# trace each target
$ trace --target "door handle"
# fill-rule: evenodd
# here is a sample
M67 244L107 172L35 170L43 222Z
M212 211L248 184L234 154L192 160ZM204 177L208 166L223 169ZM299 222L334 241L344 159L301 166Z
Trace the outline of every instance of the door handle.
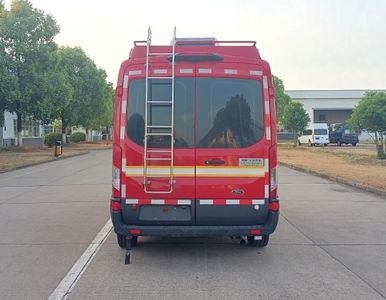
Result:
M213 159L209 160L206 160L205 163L207 165L221 165L225 164L225 161L220 159Z

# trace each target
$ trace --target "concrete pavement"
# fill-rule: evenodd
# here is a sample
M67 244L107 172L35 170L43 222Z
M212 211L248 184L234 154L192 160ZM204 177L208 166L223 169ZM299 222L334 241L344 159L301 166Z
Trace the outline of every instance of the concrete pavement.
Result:
M96 151L88 155L76 157L0 174L0 299L46 299L52 292L74 263L90 243L109 217L109 200L111 176L111 158L110 151Z
M281 207L281 217L277 232L273 234L269 245L263 249L240 246L237 240L226 238L162 238L152 237L140 238L138 247L134 248L131 265L124 265L123 250L117 246L114 233L110 235L73 289L69 299L312 299L385 299L386 292L386 199L354 189L311 175L281 167L279 172ZM108 219L108 199L110 192L111 160L109 151L98 151L85 156L73 158L0 175L0 299L43 299L51 294Z
M386 199L343 186L321 178L281 167L279 174L282 215L278 229L267 248L261 249L240 246L237 241L226 238L208 239L182 238L158 238L154 237L140 238L138 247L133 250L132 264L128 266L123 264L123 251L117 247L114 234L110 236L71 294L70 299L384 299L386 293Z

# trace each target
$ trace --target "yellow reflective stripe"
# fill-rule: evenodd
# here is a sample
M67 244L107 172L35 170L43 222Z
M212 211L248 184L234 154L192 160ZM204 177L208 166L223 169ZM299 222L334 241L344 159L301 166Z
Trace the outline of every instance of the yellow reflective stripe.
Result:
M174 166L173 171L173 176L177 176L181 177L188 176L195 176L195 171L197 177L265 177L265 167L253 167L249 166L243 167L221 167L199 166L196 167L192 166ZM159 166L155 167L147 167L147 176L169 176L170 172L170 166ZM143 176L143 166L126 166L126 176Z
M196 175L202 177L200 176L207 177L226 177L230 176L241 177L243 176L248 177L262 177L265 173L264 168L238 167L203 167L200 166L196 168Z
M152 176L169 176L170 174L170 167L168 166L159 166L155 167L148 167L147 170L147 176L151 177ZM194 167L183 167L175 166L173 169L173 176L177 176L181 177L186 176L194 176L195 172ZM129 176L143 176L143 166L127 166L126 169L126 175Z

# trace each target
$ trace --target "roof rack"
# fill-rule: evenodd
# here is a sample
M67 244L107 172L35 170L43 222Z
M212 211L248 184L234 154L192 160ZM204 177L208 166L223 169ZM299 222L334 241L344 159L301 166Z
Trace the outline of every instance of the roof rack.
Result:
M208 37L210 38L176 38L176 46L212 46L224 44L231 46L256 46L256 41L219 41L212 37ZM138 41L134 41L134 46L146 46L147 42L146 40L136 40Z

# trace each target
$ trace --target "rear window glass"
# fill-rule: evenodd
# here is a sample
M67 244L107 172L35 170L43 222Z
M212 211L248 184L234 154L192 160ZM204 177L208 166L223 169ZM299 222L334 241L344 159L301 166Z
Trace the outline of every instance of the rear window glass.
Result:
M328 133L327 134L327 129L315 129L314 132L315 135L327 135Z
M262 88L260 82L255 80L224 78L197 78L197 148L239 148L251 146L263 138L263 111Z
M175 80L175 111L174 115L175 121L174 131L175 143L175 148L190 148L194 146L194 78L179 78ZM143 146L144 142L145 112L145 80L134 80L130 83L129 92L129 99L127 107L128 122L127 127L128 137L138 145ZM171 124L171 106L168 104L153 104L148 106L148 125L153 125L158 126ZM171 101L171 80L150 80L148 92L148 100L153 101ZM148 147L165 148L170 148L170 136L149 136L148 141ZM161 133L170 132L170 129L162 128L153 128L148 132Z

